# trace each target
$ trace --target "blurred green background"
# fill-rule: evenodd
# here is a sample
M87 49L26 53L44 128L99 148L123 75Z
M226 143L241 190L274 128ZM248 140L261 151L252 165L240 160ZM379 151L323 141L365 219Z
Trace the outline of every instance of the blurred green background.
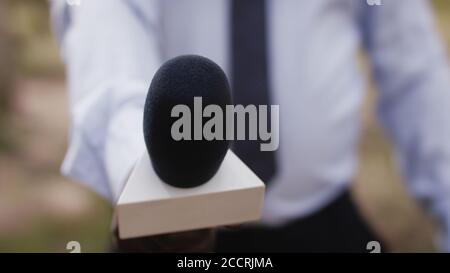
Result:
M58 50L50 29L48 3L44 0L0 0L0 252L68 252L65 245L70 241L79 241L83 252L107 251L110 243L110 221L112 210L109 204L86 189L61 176L59 170L67 144L68 119L64 73L64 68L60 61ZM434 225L432 220L427 218L407 194L391 158L390 149L373 115L376 92L370 90L361 113L364 123L363 136L360 145L361 163L353 191L366 218L384 238L393 251L419 252L436 250L433 245ZM438 26L450 53L450 0L434 0Z

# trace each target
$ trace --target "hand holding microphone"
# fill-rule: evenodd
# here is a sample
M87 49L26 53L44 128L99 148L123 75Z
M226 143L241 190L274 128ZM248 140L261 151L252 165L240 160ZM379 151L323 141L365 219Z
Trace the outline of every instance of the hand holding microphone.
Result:
M182 188L192 188L205 183L214 176L221 164L229 147L229 140L195 140L194 130L190 130L191 134L191 140L175 140L171 134L173 124L176 118L173 117L172 111L176 105L185 105L194 114L194 97L201 97L204 103L217 105L225 112L225 106L231 104L231 98L228 82L225 74L219 66L207 58L193 55L185 55L167 61L156 73L151 83L144 108L144 138L153 168L162 181L172 186ZM134 238L123 240L119 239L117 228L114 232L119 250L123 252L209 252L213 251L215 229L210 228L197 230ZM194 129L194 119L189 126ZM226 133L225 126L221 130Z

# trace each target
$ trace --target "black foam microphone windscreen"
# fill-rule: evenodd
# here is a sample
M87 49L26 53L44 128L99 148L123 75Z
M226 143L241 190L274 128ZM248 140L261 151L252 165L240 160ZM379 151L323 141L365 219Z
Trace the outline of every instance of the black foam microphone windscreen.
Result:
M219 66L207 58L195 55L184 55L172 59L164 63L155 74L151 83L145 103L143 128L145 142L154 170L163 181L173 186L184 188L199 186L212 178L219 168L229 147L229 142L226 138L226 118L225 111L226 105L231 104L231 98L229 84L225 74ZM223 132L223 138L206 139L201 131L204 124L214 116L203 117L203 109L209 105L218 105L224 114L214 117L221 119L222 128L213 128ZM185 138L179 139L173 135L173 127L175 122L179 122L179 118L185 118L185 126L175 129L176 133L181 130ZM189 108L189 115L185 112L173 115L172 111L176 105L186 105L185 109ZM194 97L197 101L201 97L202 109L194 108ZM201 125L195 123L200 114Z

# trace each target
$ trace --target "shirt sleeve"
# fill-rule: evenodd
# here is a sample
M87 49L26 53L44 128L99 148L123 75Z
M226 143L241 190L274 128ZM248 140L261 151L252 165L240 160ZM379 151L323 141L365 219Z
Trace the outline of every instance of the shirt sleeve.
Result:
M66 1L52 0L52 14L53 26L60 45L62 56L66 66L69 95L71 124L69 146L62 168L64 174L86 185L105 198L115 201L119 195L129 172L136 161L145 151L142 132L142 124L143 106L151 78L161 63L159 34L160 22L158 15L159 3L155 0L92 0L81 1L79 5L68 5Z
M440 221L442 250L450 251L450 86L448 58L437 33L430 3L425 0L396 0L394 1L383 1L381 6L367 6L363 17L364 39L372 65L379 93L378 114L390 137L394 144L400 166L406 180L408 189L421 203L429 211Z

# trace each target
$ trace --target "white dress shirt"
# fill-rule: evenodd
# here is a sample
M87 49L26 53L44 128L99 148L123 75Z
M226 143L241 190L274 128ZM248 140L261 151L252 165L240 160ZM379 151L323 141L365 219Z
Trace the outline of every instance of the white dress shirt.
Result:
M268 27L270 80L274 103L280 105L280 145L277 153L279 170L275 179L268 188L263 216L263 224L275 225L313 213L333 200L352 181L357 165L357 147L360 130L360 107L367 88L356 58L363 47L370 59L379 93L379 116L393 142L410 192L424 204L426 208L442 221L444 246L450 249L450 74L442 45L436 33L429 3L425 0L384 0L381 6L369 6L364 0L268 0ZM183 54L199 54L214 60L229 74L229 2L225 0L81 0L80 5L70 6L62 0L53 0L52 11L54 26L66 64L70 96L71 130L70 145L62 169L63 173L87 185L103 196L112 200L118 197L128 173L139 156L145 152L142 130L143 105L152 76L164 60Z

